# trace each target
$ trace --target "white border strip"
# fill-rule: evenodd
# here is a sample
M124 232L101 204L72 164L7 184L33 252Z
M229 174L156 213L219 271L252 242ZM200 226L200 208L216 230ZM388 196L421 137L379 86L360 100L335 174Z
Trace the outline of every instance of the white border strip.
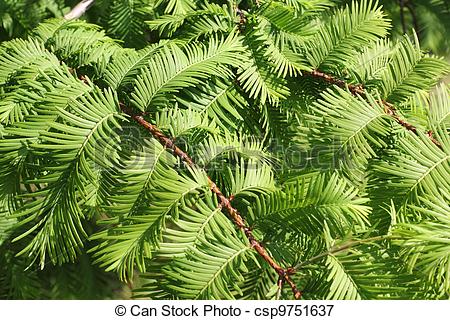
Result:
M378 320L401 319L415 320L424 319L450 319L450 301L323 301L168 301L132 300L116 301L112 300L94 301L51 301L45 300L23 301L8 301L2 300L0 304L0 313L1 319L65 320L86 320L151 319L159 320L168 319L212 319L222 320L229 319L256 320L321 319L356 320Z

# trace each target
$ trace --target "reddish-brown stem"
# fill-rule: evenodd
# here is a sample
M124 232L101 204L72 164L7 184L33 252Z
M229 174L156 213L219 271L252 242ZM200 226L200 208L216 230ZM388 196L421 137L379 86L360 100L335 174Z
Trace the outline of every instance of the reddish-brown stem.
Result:
M333 76L317 70L314 70L310 72L305 74L309 75L313 77L321 79L329 83L334 84L342 88L347 88L354 95L359 95L365 98L366 92L361 84L357 84L359 85L349 84L343 80ZM418 131L416 127L400 117L397 112L394 106L390 103L384 100L379 101L384 107L385 113L394 119L395 121L406 129L416 134ZM433 137L432 131L428 131L427 135L434 144L440 148L442 147L440 143Z
M314 70L310 72L306 72L304 73L313 77L321 79L329 83L334 84L338 86L343 88L348 87L349 91L354 95L358 94L360 95L364 94L364 88L360 85L347 84L344 80L335 77L331 75L325 73L318 70Z
M285 269L278 264L269 254L260 242L256 240L250 228L246 224L240 213L231 205L231 201L225 196L223 194L215 183L208 176L208 182L211 190L218 198L220 207L226 211L236 226L244 232L252 247L277 273L283 281L289 284L296 299L300 299L302 294L290 276L293 273L291 269ZM129 115L134 120L152 134L152 136L158 140L165 148L169 149L172 153L178 157L187 165L194 168L197 168L197 166L190 156L174 144L174 142L160 131L157 127L146 121L142 115L136 114L130 109L121 103L120 106L123 112Z

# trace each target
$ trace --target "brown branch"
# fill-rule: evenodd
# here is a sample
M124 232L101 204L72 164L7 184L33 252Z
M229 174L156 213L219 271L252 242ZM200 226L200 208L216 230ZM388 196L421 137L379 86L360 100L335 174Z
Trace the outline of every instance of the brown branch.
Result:
M338 86L342 88L347 88L354 96L358 95L364 97L366 96L366 92L362 85L349 84L345 81L336 77L322 72L317 70L312 71L303 73L313 77L321 79L327 82ZM409 131L410 131L416 134L418 133L417 127L403 119L398 115L395 107L390 103L384 100L378 100L384 107L385 113L395 120L399 124ZM442 148L441 144L433 137L432 131L428 131L427 135L433 143L440 148Z
M318 70L314 70L310 72L304 72L304 74L317 78L324 80L329 83L334 84L342 88L344 88L348 87L349 90L352 94L357 95L361 95L366 94L362 85L359 85L347 84L347 82L343 80L327 74Z
M276 300L279 300L282 292L282 290L284 283L283 278L279 277L277 281L277 286L278 286L276 294Z
M289 284L296 299L300 299L302 293L293 281L290 276L293 270L289 268L285 269L278 264L269 254L258 240L256 240L250 228L246 225L244 220L238 211L231 204L230 200L226 197L223 194L215 183L208 176L208 181L211 191L218 197L220 207L226 210L228 214L236 226L243 231L252 246L256 251L277 273L282 281ZM121 103L120 106L123 112L129 115L134 120L152 134L152 136L158 140L165 148L169 149L172 153L178 157L188 166L194 168L199 168L197 166L189 155L175 145L173 141L164 135L157 127L146 121L142 115L133 113L133 111Z

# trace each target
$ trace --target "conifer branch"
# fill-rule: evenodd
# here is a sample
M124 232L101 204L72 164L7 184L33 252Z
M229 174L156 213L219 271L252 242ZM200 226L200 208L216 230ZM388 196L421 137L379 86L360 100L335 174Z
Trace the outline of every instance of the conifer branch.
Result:
M362 85L358 84L356 85L347 83L347 82L332 75L327 74L318 70L314 70L309 73L305 72L307 75L324 80L324 81L338 86L342 88L347 88L353 95L365 97L366 93ZM410 131L416 134L418 133L417 127L403 119L398 115L395 106L388 102L384 100L378 100L384 107L385 113L395 120L399 124L409 131ZM427 132L427 135L433 143L440 148L442 148L441 144L434 138L431 130Z
M211 191L218 197L220 207L226 210L228 214L238 228L244 232L251 245L260 256L276 271L283 283L285 282L289 284L296 299L300 299L302 294L290 276L292 273L292 268L285 269L278 264L269 254L258 240L256 240L251 229L246 225L244 220L238 210L231 205L230 199L223 195L223 194L214 181L213 182L209 176L207 178ZM127 114L135 121L151 133L153 137L157 139L164 147L172 151L172 153L181 159L187 166L194 168L199 168L195 163L191 157L178 147L174 143L171 139L164 135L157 127L146 121L142 115L136 114L121 102L120 106L123 112Z

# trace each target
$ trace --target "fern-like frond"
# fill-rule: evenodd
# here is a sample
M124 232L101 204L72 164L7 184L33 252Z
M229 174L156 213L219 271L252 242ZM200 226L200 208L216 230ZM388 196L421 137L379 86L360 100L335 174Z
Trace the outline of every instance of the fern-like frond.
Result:
M349 72L352 78L355 83L362 84L366 87L374 86L377 81L381 79L383 73L391 59L392 51L391 42L387 39L383 38L363 49L361 53L356 57L354 63L350 63L348 66Z
M384 111L384 106L368 93L365 100L361 96L356 97L343 89L335 88L322 93L321 98L314 104L313 108L315 115L311 116L311 121L314 125L311 130L310 137L313 141L314 147L323 146L318 153L318 163L335 168L342 168L347 171L363 169L369 158L377 156L377 150L387 146L386 138L390 132L389 119Z
M278 276L274 270L270 268L266 267L259 268L256 264L254 266L250 264L248 267L249 271L244 274L245 281L237 284L240 290L236 290L235 289L236 293L234 293L236 299L245 300L262 300L275 299L276 293L277 288L278 290Z
M228 173L223 176L223 178L226 182L228 193L234 197L251 196L260 193L269 193L275 191L274 173L272 170L271 166L266 163L260 161L256 161L251 159L246 162L241 157L240 165L236 165L235 169L228 168Z
M17 98L15 94L11 94L3 98L0 102L0 124L6 126L14 123L24 121L25 116L29 115L32 111L30 105L24 102Z
M381 241L390 241L380 239L380 237L356 239L334 239L326 226L323 236L327 249L323 252L306 261L303 267L314 270L313 266L307 264L313 261L325 261L323 277L306 285L311 293L337 300L375 299L387 296L391 299L400 299L408 295L408 290L418 290L416 277L401 272L401 262L396 255L395 251L390 251L389 246L383 245Z
M442 127L449 131L450 131L450 91L448 86L441 84L431 93L429 103L429 107L428 116L431 127Z
M294 48L301 46L313 35L316 30L315 23L313 23L311 17L307 14L301 15L297 15L295 11L277 2L272 2L269 6L257 13L260 21L260 28L264 29L273 39L276 45L282 45L290 46Z
M213 234L215 228L221 228L222 225L227 225L227 219L222 212L215 199L206 194L204 200L200 199L195 199L195 203L188 200L187 205L180 211L178 220L174 221L172 226L164 230L163 240L158 251L158 257L166 258L183 257L192 248L201 244L203 238L207 235Z
M388 266L389 257L385 256L384 262L379 259L381 254L377 245L371 246L367 246L362 250L351 250L348 252L338 254L328 255L326 262L326 267L328 271L327 279L327 299L343 300L375 299L389 294L391 299L404 296L404 292L395 288L401 282L404 286L411 281L410 277L403 277L406 279L397 279L397 271L395 268L395 260L391 261L392 265Z
M235 231L234 227L228 219L222 212L215 197L205 194L205 199L188 200L180 213L179 219L173 222L173 225L167 228L164 233L164 240L158 253L154 260L150 262L150 272L143 277L149 280L144 286L142 290L138 290L139 295L154 298L176 296L193 299L232 299L236 293L242 296L242 291L236 283L244 280L242 273L250 272L246 267L246 263L258 264L251 249L246 240L241 240L241 235ZM170 260L162 269L158 262ZM200 274L192 271L201 270Z
M133 104L140 110L146 111L152 108L155 109L166 106L171 99L173 93L181 91L181 89L197 85L209 77L214 76L223 77L227 77L229 73L227 66L238 66L241 62L244 49L239 38L235 35L231 35L225 39L211 38L207 47L199 44L193 44L182 49L173 44L164 48L164 50L152 57L148 67L146 67L136 82L136 86L135 90L132 94Z
M209 35L219 32L231 32L235 26L234 21L234 13L231 12L230 7L225 5L221 6L217 4L205 2L198 10L193 11L189 11L183 14L170 14L161 16L147 22L151 30L157 30L161 36L170 37L176 33L182 27L183 32L180 34L175 34L180 38L187 41L197 39L202 36Z
M449 66L444 60L428 55L424 55L421 50L416 35L414 41L411 40L406 36L403 41L398 43L397 47L392 56L391 61L381 76L381 87L382 97L388 101L397 104L405 102L414 95L427 93L431 87L436 84L438 80L450 70Z
M117 98L112 92L103 92L98 90L88 96L80 98L80 101L75 101L70 112L61 109L61 121L50 124L51 130L40 133L40 141L31 145L37 155L47 155L53 160L45 166L47 173L43 169L43 175L34 181L26 181L26 183L41 183L47 185L44 189L24 195L25 199L37 199L26 204L15 212L14 216L22 218L16 226L29 225L28 230L14 239L17 241L32 233L33 238L24 248L21 253L40 260L41 268L45 264L47 255L55 265L74 260L86 236L82 225L83 213L78 201L83 195L84 185L93 177L92 162L108 168L114 160L114 155L107 155L102 152L114 136L113 130L121 125L117 122L123 117L119 114ZM59 242L60 246L53 246L54 241Z
M65 0L0 0L0 42L17 33L23 38L0 43L0 298L115 298L119 281L133 282L133 298L170 299L288 299L302 295L307 299L449 299L450 105L448 85L433 87L450 69L444 60L422 52L416 37L391 45L388 35L390 24L378 3L393 8L399 6L383 0L259 0L255 1L139 0L99 0L79 19L50 19L29 30L40 19L51 14L62 16ZM443 0L433 0L432 9L443 8ZM420 30L419 38L429 44L427 32ZM425 8L425 0L415 0L415 8ZM410 0L402 4L414 15ZM91 280L77 285L81 274Z
M333 234L341 235L358 225L364 228L368 223L368 215L371 209L366 204L369 199L358 196L358 190L350 185L336 174L329 176L325 174L317 174L298 178L285 184L281 191L258 197L254 199L255 204L250 204L249 214L261 222L268 219L278 224L286 226L296 231L310 235L317 235L318 230L323 230L325 223L329 226Z
M403 208L408 204L417 204L418 197L428 194L440 194L441 190L450 190L450 139L447 132L441 128L437 128L434 134L441 146L440 147L433 143L429 137L419 132L416 134L410 132L398 141L398 151L394 151L380 162L374 165L375 173L374 179L372 183L372 189L380 197L389 199L393 199L398 209ZM400 221L407 218L403 215L399 216Z
M66 29L75 29L79 27L83 29L96 30L100 29L98 25L87 23L81 20L68 20L56 18L52 18L54 19L49 19L44 22L40 23L36 28L31 31L31 36L36 39L45 44L48 41L55 36L55 34L61 30Z
M198 113L215 121L217 125L225 129L236 129L245 121L249 120L244 118L245 112L249 107L248 103L233 83L216 80L210 81L203 85L200 85L185 92L184 95L177 95L176 99L179 104L197 111Z
M257 43L262 41L261 45L265 47L264 57L272 64L275 71L279 76L286 77L286 75L293 76L299 74L303 70L310 70L303 56L298 51L298 47L302 46L313 33L314 29L314 25L308 17L298 17L290 10L284 6L275 3L263 10L257 17L257 22L254 27L253 35Z
M266 53L264 39L259 39L258 30L255 30L253 35L247 37L246 43L250 50L251 58L240 68L239 73L238 81L243 90L246 91L250 98L258 99L261 104L268 102L272 104L276 104L281 100L285 98L289 95L289 91L285 84L287 83L282 78L278 77L272 72L273 67L268 62L268 60L265 56Z
M340 73L340 66L347 64L352 60L360 48L386 35L389 24L377 3L371 0L365 0L363 1L352 1L352 4L344 9L339 9L331 16L327 22L322 24L318 32L306 46L306 56L312 68Z
M288 6L293 8L297 12L301 14L302 13L320 12L334 6L334 2L327 0L280 0L278 1L285 4Z
M432 285L425 289L426 293L431 295L430 298L447 298L450 288L450 252L449 248L450 236L450 194L446 189L441 189L441 196L432 196L428 195L420 198L420 206L416 205L409 206L409 209L414 211L422 217L423 221L417 224L402 224L397 226L395 234L401 236L402 240L398 240L398 244L402 247L404 259L406 260L408 270L415 274L419 273Z
M193 11L196 6L195 1L191 0L158 0L155 5L155 7L159 7L164 8L164 13L169 14L177 15L178 14L184 14L188 12Z
M167 133L173 139L186 139L185 143L195 143L203 140L205 136L211 134L211 135L220 134L220 131L214 120L210 120L205 114L189 109L181 110L177 108L173 108L165 111L158 112L156 115L156 123L159 129Z
M164 271L169 280L167 288L183 298L194 299L234 299L229 287L240 291L235 282L244 280L242 273L248 271L246 264L248 260L252 258L254 254L249 245L238 238L229 223L227 227L222 225L222 229L214 230L214 238L202 239L200 244L188 251L185 258L176 258Z
M108 27L107 29L108 33L115 37L124 41L126 46L133 44L138 46L145 43L144 30L145 25L144 22L152 11L149 1L135 0L115 0L112 5L108 19Z
M198 165L212 169L217 165L217 169L223 169L220 163L225 158L230 158L236 160L240 158L252 159L265 162L273 162L273 159L271 155L266 149L262 142L252 137L241 136L237 135L232 135L226 132L224 136L212 136L207 139L197 146L194 155L193 153L194 159Z
M47 50L45 48L42 43L35 40L27 40L17 39L4 43L2 46L3 51L0 60L0 84L3 85L10 81L15 77L20 77L21 73L28 71L33 76L22 78L23 80L30 79L34 79L34 76L41 70L45 70L49 68L58 68L59 64L60 64L57 58Z
M119 87L126 86L134 82L136 75L148 64L151 57L163 48L167 43L165 40L158 43L149 45L146 47L137 51L131 49L122 51L113 57L105 72L105 82L113 89L118 89Z
M93 248L94 254L98 263L108 271L116 271L122 280L130 279L133 274L135 263L140 271L145 272L146 268L145 259L152 257L152 253L157 250L168 219L177 221L181 211L188 206L187 198L199 195L201 191L207 189L208 184L205 176L199 173L194 175L195 179L179 175L170 167L170 163L165 163L158 151L166 153L164 149L154 142L146 147L145 154L139 152L128 161L128 167L122 170L135 183L128 185L124 185L111 200L113 206L120 205L120 212L124 212L124 217L102 223L107 225L119 223L94 235L90 239L101 241L99 245Z
M98 27L87 24L78 24L76 29L72 24L64 23L55 28L53 33L46 32L45 36L52 35L45 42L45 46L52 52L56 54L60 59L65 60L68 65L75 68L86 66L94 67L97 73L100 74L104 71L113 55L117 53L121 49L117 42L106 36L104 31L98 29Z

